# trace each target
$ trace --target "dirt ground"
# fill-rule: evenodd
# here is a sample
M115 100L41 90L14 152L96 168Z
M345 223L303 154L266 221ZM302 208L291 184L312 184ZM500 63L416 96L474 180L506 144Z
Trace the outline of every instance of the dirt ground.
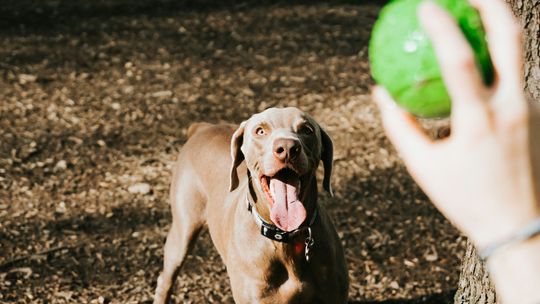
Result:
M171 221L167 198L171 164L186 138L186 128L194 121L238 122L270 106L297 106L312 114L330 132L335 144L334 198L322 193L321 200L331 212L345 247L351 282L351 303L450 303L458 281L460 259L465 239L436 211L410 177L381 130L378 115L369 97L370 78L367 60L367 45L370 29L382 4L371 1L269 1L101 0L97 1L41 0L5 0L0 8L0 217L0 303L149 303L162 262L162 245ZM173 299L180 303L230 303L232 298L225 269L207 234L202 235L179 276Z

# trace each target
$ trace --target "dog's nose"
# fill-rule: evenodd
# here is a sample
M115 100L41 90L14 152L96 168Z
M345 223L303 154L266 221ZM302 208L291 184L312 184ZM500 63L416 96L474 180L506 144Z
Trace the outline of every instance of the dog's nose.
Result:
M273 146L273 150L274 156L278 159L282 161L286 161L295 159L299 154L301 150L301 145L299 141L294 139L285 139L275 139Z

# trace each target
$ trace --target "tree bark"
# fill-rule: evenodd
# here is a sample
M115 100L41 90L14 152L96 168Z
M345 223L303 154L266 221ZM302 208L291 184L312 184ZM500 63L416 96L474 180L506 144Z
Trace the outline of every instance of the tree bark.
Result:
M479 258L477 254L476 249L472 243L468 241L466 252L462 262L462 268L457 292L454 299L454 304L491 304L496 303L496 295L494 287L489 278L487 270L483 262Z
M524 90L533 102L540 103L540 0L506 0L512 8L522 27L524 32L524 55L525 61L524 72L526 81ZM462 263L462 267L458 290L454 299L454 304L492 304L497 303L496 293L493 285L489 278L485 264L479 259L473 244L468 242L465 256Z
M506 0L511 6L524 31L524 46L525 64L524 68L526 84L525 89L532 99L537 102L540 102L540 0Z

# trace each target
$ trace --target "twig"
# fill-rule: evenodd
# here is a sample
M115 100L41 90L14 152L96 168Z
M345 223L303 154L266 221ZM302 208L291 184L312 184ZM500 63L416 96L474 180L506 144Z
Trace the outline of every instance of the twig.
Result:
M6 63L0 62L0 68L3 68L7 70L15 71L16 67L12 65Z
M15 258L4 262L4 263L0 264L0 272L4 272L6 271L14 265L25 260L31 259L31 258L42 255L46 255L52 253L66 249L72 249L78 247L76 246L61 246L39 252L30 254L20 257Z

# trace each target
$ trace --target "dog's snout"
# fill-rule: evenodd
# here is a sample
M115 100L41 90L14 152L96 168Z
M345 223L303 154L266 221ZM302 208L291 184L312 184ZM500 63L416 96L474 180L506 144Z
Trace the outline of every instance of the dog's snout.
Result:
M295 159L300 153L301 149L301 145L299 141L294 139L284 139L283 138L274 140L273 149L274 156L278 159L282 161L286 161Z

